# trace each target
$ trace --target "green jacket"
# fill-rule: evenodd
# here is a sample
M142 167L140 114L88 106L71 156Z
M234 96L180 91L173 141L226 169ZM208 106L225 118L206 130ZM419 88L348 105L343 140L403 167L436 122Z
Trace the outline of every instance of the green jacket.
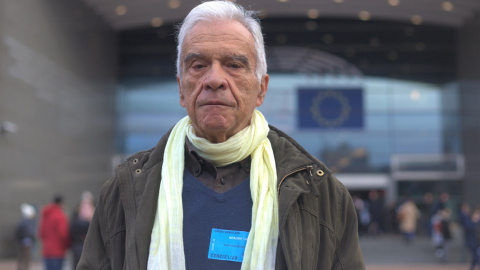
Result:
M354 207L348 191L335 177L326 166L308 153L291 138L274 127L270 127L269 139L273 149L277 168L279 205L279 226L280 232L276 263L276 269L345 269L350 270L365 269L357 232L357 219ZM168 134L166 134L153 149L137 153L116 168L115 175L103 185L94 216L89 229L81 258L77 269L115 269L142 270L147 268L151 231L153 226L159 189L163 156Z

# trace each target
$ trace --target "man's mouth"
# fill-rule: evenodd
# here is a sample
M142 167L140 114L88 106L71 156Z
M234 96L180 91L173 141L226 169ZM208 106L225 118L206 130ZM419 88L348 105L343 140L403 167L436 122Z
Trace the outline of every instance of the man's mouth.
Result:
M212 101L208 102L202 105L205 106L227 106L229 105L223 102L217 101Z

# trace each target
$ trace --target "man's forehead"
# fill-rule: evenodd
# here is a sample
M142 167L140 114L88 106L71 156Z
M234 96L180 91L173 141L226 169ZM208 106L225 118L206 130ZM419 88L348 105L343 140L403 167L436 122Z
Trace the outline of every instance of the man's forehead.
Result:
M237 22L232 21L222 25L218 25L218 23L200 22L195 25L185 37L182 47L182 56L185 60L186 56L192 57L196 55L203 55L201 56L212 55L239 56L247 56L254 57L255 53L255 48L253 36L244 26Z
M212 43L212 45L223 45L221 44L214 44L220 42L224 42L225 44L238 43L239 46L254 46L254 40L253 36L245 26L236 21L220 21L218 22L199 22L193 26L185 37L183 44L183 50L187 46L189 46L198 42L203 43Z

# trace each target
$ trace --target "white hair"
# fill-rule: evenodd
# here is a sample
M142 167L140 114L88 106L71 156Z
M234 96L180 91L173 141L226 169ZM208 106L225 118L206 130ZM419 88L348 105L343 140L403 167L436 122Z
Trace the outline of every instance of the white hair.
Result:
M199 22L210 22L231 20L240 22L253 36L256 53L256 68L255 72L259 81L267 72L267 66L265 52L264 42L260 24L256 17L257 12L253 11L246 11L243 7L229 1L208 1L197 6L191 10L182 23L177 35L177 61L176 59L177 76L181 78L182 70L181 56L183 43L186 36L193 27Z
M22 215L27 218L32 219L33 219L36 213L35 208L31 205L26 203L22 203L21 206Z

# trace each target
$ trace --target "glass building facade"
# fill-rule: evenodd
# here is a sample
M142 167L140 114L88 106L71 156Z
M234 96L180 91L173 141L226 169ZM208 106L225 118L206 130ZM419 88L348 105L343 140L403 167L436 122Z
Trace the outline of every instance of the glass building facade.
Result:
M423 154L439 155L462 152L459 133L457 90L454 84L436 85L438 84L370 77L341 77L295 74L271 74L269 88L265 102L259 109L266 117L270 124L275 126L289 134L311 153L323 161L336 171L342 173L389 173L392 156L404 154ZM118 151L127 154L153 147L162 135L166 132L180 119L186 115L186 111L179 105L178 88L176 80L166 80L135 85L132 89L126 86L118 90L118 110L119 132ZM362 123L359 127L347 127L340 125L301 127L299 123L302 117L309 117L300 115L299 100L299 91L306 88L324 90L335 92L339 89L361 89L362 98L360 111ZM332 111L331 120L340 117L341 112ZM350 110L345 117L350 118L355 111Z
M270 124L282 130L299 142L306 150L327 164L350 190L365 191L371 189L384 190L393 199L403 193L409 193L420 198L425 190L446 189L451 183L458 188L462 175L462 143L459 102L459 88L456 73L456 30L448 27L379 21L359 22L354 20L334 19L267 18L262 20L270 79L268 92L264 103L259 109L266 117ZM166 25L156 29L140 29L125 31L120 34L120 86L117 90L117 153L122 156L154 147L158 140L187 112L180 105L174 70L176 54L173 25ZM460 196L460 190L452 196Z

